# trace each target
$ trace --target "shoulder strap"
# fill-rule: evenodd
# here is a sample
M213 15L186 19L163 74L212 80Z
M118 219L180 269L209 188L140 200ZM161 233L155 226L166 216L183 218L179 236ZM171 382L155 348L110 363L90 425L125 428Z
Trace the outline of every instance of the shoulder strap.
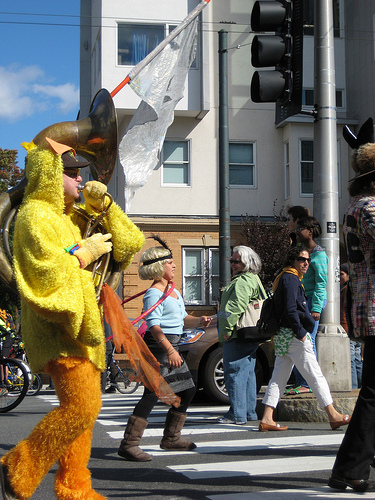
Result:
M175 287L175 283L171 281L171 286L169 289L156 303L143 313L137 318L131 321L132 326L133 325L143 319L159 306L173 291ZM144 290L146 291L140 293L135 296L134 296L127 300L129 300L146 292L148 290Z
M256 274L254 274L255 277L257 281L259 286L260 294L264 300L267 298L267 295L265 290L258 275Z

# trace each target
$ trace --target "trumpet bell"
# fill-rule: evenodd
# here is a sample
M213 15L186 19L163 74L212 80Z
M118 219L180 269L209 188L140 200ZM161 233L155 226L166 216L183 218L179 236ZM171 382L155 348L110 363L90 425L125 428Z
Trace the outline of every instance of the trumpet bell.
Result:
M49 145L45 138L48 137L56 141L67 145L76 150L76 152L90 162L90 169L94 179L99 181L107 185L111 178L116 164L118 144L117 119L114 104L110 93L105 89L101 89L96 95L91 105L90 111L88 116L80 120L67 122L61 122L47 127L37 134L33 141L37 146L48 148Z

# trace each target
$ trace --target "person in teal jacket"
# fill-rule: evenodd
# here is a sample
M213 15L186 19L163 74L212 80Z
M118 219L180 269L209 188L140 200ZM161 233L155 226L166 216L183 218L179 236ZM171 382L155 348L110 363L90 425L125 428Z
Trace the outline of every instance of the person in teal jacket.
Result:
M260 288L261 284L257 276L261 269L261 259L251 248L242 245L234 248L232 257L230 260L233 277L231 281L224 291L221 298L220 311L225 313L219 315L218 321L219 341L223 346L223 359L224 379L231 405L227 413L218 419L218 423L246 424L248 420L257 420L256 405L257 392L255 371L256 357L256 352L259 346L259 342L248 342L242 341L237 337L236 326L238 320L245 311L249 302L261 298Z

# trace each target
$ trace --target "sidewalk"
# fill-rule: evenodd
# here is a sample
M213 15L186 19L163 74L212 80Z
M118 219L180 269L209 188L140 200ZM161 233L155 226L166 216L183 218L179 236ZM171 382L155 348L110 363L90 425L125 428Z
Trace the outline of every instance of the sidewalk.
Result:
M328 418L324 410L321 410L315 397L311 392L299 395L284 395L281 399L277 407L274 412L274 418L276 421L313 422L328 422ZM342 414L352 414L359 393L359 389L355 389L350 392L340 392L332 393L335 408ZM257 399L257 412L259 417L263 416L264 406L262 402L265 388L262 387Z

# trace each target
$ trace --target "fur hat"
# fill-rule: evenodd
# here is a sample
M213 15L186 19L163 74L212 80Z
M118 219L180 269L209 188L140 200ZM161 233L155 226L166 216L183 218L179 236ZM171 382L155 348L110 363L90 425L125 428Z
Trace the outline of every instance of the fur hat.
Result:
M356 172L356 176L348 181L350 182L370 174L375 173L375 143L366 143L368 144L361 145L358 149L354 150L352 155L351 162L352 169Z

